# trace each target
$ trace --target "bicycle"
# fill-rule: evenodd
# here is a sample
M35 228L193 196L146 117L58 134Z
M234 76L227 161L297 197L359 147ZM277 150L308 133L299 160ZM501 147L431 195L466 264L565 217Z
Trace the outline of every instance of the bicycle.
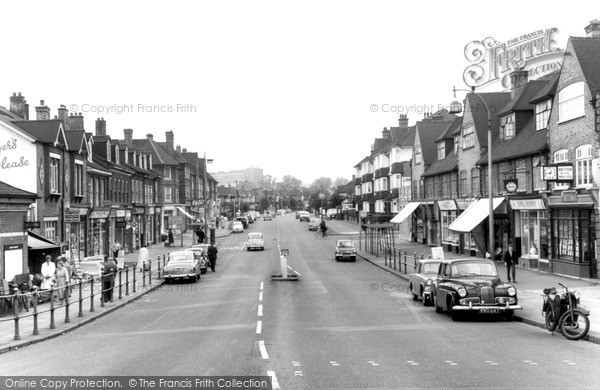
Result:
M326 238L328 234L326 228L323 232L323 230L319 228L315 233L315 238Z
M11 309L15 315L20 313L24 310L29 311L30 304L30 298L28 294L20 294L16 296L12 295L4 296L0 297L0 317L6 316ZM13 303L16 299L16 308Z

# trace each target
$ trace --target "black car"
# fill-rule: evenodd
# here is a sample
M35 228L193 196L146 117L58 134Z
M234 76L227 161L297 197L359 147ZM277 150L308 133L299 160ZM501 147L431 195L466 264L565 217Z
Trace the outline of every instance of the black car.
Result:
M247 217L241 216L242 217L237 217L237 219L235 220L242 222L243 228L246 229L247 229L249 225L249 221L248 221Z
M514 312L523 308L518 304L517 291L512 284L501 282L495 263L487 259L453 259L440 264L433 296L433 301L436 312L449 311L453 320L458 320L461 312L477 312L483 314L503 314L507 319L512 320Z

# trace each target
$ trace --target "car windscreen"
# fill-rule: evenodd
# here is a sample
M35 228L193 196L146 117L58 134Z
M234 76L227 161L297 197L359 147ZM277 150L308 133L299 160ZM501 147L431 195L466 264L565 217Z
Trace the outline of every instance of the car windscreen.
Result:
M169 263L174 262L193 262L194 258L193 259L193 254L188 255L171 255L169 258Z
M249 234L248 238L251 239L261 239L263 238L262 234L258 233L253 233Z
M453 276L497 276L496 268L493 264L487 263L480 263L477 262L473 263L463 263L453 264L451 271Z
M338 247L354 247L352 241L339 241L338 243Z
M437 274L438 272L439 267L440 263L426 263L422 265L422 273L427 274Z

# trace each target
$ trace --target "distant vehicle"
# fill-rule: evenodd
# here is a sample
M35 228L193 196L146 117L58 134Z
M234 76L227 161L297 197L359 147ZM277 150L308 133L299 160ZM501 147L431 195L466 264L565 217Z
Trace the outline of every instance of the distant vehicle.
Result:
M420 260L417 266L415 273L409 275L409 289L415 302L421 297L424 307L433 303L433 293L436 279L437 281L438 270L442 260L433 260L429 259L427 260Z
M104 260L104 256L99 255L97 256L85 257L83 260L75 265L75 273L78 278L91 278L96 277L102 275Z
M285 214L285 210L281 209L280 209L278 210L277 211L277 215L283 215Z
M207 248L209 244L197 244L199 245L195 245L190 248L186 248L185 251L189 251L194 252L200 254L200 261L201 273L204 274L207 272L208 267L207 252Z
M315 231L319 230L321 221L317 218L310 218L308 226L309 231Z
M254 232L248 234L248 239L246 244L247 248L247 252L248 251L256 249L264 250L264 238L262 233Z
M248 213L244 215L248 220L248 221L250 224L254 223L254 218L252 213Z
M244 227L241 221L234 221L232 225L232 229L233 233L243 233Z
M165 281L169 282L178 279L190 279L195 283L200 279L201 271L201 255L194 251L177 251L169 253L169 260L163 269Z
M237 217L236 220L241 222L243 226L244 229L247 229L249 226L249 222L247 217L245 216L239 216L241 217Z
M302 211L301 210L299 219L302 223L302 221L310 221L310 213L307 211Z
M271 214L269 214L265 213L263 217L263 220L266 221L272 221L272 217Z
M354 244L351 240L338 240L336 245L335 252L335 257L336 261L344 260L348 259L356 262L357 253Z
M300 215L301 211L296 211L295 216L296 219L299 219L300 217Z
M255 220L258 220L260 217L260 212L258 211L254 211L254 216Z

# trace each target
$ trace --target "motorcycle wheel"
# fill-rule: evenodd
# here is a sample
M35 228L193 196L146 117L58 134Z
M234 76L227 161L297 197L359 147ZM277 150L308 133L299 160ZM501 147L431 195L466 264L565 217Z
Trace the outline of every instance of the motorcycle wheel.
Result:
M589 318L580 311L575 309L572 315L569 311L564 315L561 324L561 331L564 337L568 338L570 340L578 340L586 336L589 330L590 324Z
M555 323L552 319L552 315L550 311L546 311L545 314L545 325L547 330L552 332L553 331L555 330Z

